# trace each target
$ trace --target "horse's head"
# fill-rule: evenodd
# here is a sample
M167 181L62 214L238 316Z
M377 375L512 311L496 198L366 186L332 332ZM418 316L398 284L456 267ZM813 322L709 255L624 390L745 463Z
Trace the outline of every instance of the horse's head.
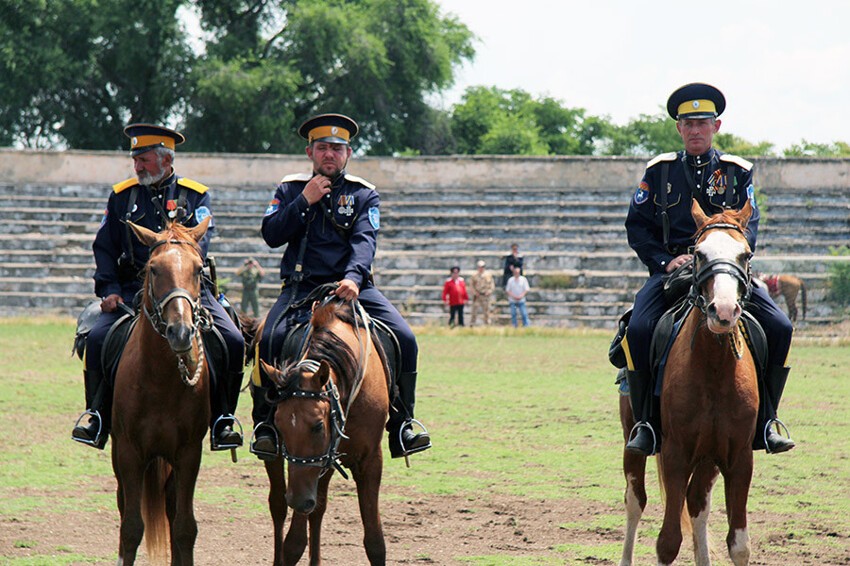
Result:
M744 232L753 210L749 200L740 211L727 211L708 217L704 213L695 199L692 205L692 214L697 226L694 254L694 285L700 297L697 302L705 314L709 330L717 334L729 333L735 329L742 312L741 300L749 293L750 279L750 261L752 254Z
M172 350L178 354L188 352L192 347L192 339L196 332L201 314L201 278L203 266L202 254L198 244L206 233L210 220L206 218L194 228L186 228L174 222L159 234L130 222L131 228L138 239L150 248L150 256L146 267L143 305L145 313L153 326L168 342Z
M274 422L281 436L281 452L289 464L286 496L287 504L296 511L307 513L312 511L317 501L318 480L335 463L339 443L343 436L342 410L339 404L339 395L332 378L332 370L328 363L306 359L280 370L260 360L261 368L276 386L276 391L268 400L276 405Z

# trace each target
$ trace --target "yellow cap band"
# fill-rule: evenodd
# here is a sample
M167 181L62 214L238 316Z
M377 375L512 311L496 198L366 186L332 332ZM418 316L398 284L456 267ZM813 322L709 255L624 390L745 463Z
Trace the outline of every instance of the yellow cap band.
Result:
M143 135L141 136L135 136L131 138L131 149L142 147L146 147L161 144L170 149L175 150L175 140L170 137L154 135Z
M335 137L349 141L350 136L349 131L338 126L320 126L309 131L308 140L311 144L314 140L328 137Z
M700 113L709 113L716 114L716 107L714 101L703 99L698 100L692 100L684 102L678 106L678 116L685 116L689 114Z

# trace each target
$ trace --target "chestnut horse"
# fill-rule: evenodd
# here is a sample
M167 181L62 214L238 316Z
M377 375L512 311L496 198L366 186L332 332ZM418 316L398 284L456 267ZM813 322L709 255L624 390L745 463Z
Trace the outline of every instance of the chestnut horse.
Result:
M170 538L171 565L192 566L197 529L193 508L193 496L201 460L203 441L210 419L210 391L209 374L200 335L201 324L206 323L200 301L203 260L198 244L206 232L210 219L189 230L176 222L159 234L142 227L130 224L139 241L150 247L150 257L145 270L142 305L145 316L138 321L131 333L116 370L114 390L112 463L117 481L117 497L121 522L118 564L129 566L134 563L138 547L144 535L150 562L155 563L166 560Z
M274 524L275 550L274 565L279 566L297 563L309 543L310 564L321 564L320 543L321 524L326 509L328 485L335 469L345 476L342 466L350 470L356 484L366 552L370 564L386 564L386 551L378 503L383 463L381 445L389 410L388 369L368 328L368 316L359 304L346 302L330 296L313 309L308 338L301 356L280 370L260 360L260 366L275 385L276 391L268 397L274 406L274 423L281 436L281 457L264 463L270 482L269 505ZM289 530L283 541L283 530L288 505L294 511ZM284 478L284 458L287 463L288 483Z
M695 562L698 566L709 565L708 522L711 491L719 473L724 477L728 531L726 540L728 551L734 566L748 565L750 551L747 524L747 499L753 471L753 443L759 400L755 362L741 331L742 301L749 292L751 252L744 233L753 210L749 202L739 212L727 211L707 218L695 201L691 210L697 226L690 308L668 355L661 388L661 419L663 440L658 458L659 478L666 498L664 518L656 546L658 565L671 564L677 556L683 539L682 529L692 530ZM621 566L632 565L637 526L646 503L645 478L645 457L624 450L624 472L627 482L626 496L627 524ZM620 412L626 438L634 422L627 397L621 397ZM686 503L688 514L682 515Z
M806 287L803 280L793 275L779 274L780 275L765 276L761 278L767 286L770 297L775 300L782 296L789 312L789 317L792 323L796 323L798 314L797 301L798 294L801 294L802 316L803 321L806 317L807 299Z

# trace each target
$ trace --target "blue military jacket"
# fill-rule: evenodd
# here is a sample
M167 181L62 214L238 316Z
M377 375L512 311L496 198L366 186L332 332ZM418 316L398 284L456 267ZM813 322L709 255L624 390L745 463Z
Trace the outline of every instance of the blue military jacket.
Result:
M283 178L266 210L262 223L262 237L272 249L287 244L281 263L280 278L286 280L294 274L302 241L306 235L307 241L303 261L303 273L314 285L348 278L362 288L370 273L376 250L376 240L380 225L379 196L373 185L362 179L343 173L332 182L332 191L319 202L310 206L301 194L307 182L312 178L312 174L295 174Z
M648 162L645 173L632 199L625 224L629 243L652 274L666 271L665 267L675 256L686 252L687 248L693 245L696 226L691 213L691 202L695 191L701 195L701 204L706 214L711 215L726 209L740 210L749 198L754 210L745 233L751 249L755 251L760 214L756 204L753 182L753 164L741 158L711 148L705 155L691 156L682 151L663 154ZM668 166L667 188L667 211L669 218L669 246L666 250L663 245L662 206L659 196L662 180L662 167ZM731 167L734 179L731 183L727 177ZM689 182L687 176L694 182Z
M126 223L127 219L136 224L157 232L161 231L171 219L191 228L211 215L209 189L201 183L173 174L156 187L140 185L134 177L113 186L101 224L97 232L93 246L96 265L95 279L95 294L102 298L112 294L121 295L125 300L130 300L141 287L140 273L146 264L149 256L149 249L135 238ZM205 259L213 227L212 219L209 230L199 244Z

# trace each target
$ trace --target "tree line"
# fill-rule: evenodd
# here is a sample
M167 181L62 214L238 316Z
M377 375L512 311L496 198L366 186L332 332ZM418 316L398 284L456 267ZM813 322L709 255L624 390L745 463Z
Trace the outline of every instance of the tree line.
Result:
M427 102L451 86L457 69L475 56L473 33L454 16L442 14L434 0L113 0L0 0L0 146L85 149L127 149L122 126L133 122L172 123L187 135L186 151L254 153L301 153L304 144L292 132L310 115L331 111L352 115L361 124L358 151L372 155L506 154L513 155L650 155L682 148L674 124L660 108L656 115L641 115L625 125L614 125L607 116L593 116L558 99L486 86L468 87L459 103L445 110ZM848 143L816 144L803 141L779 152L770 142L752 143L727 132L714 138L719 149L747 156L850 156ZM189 29L189 22L198 22L199 30Z

